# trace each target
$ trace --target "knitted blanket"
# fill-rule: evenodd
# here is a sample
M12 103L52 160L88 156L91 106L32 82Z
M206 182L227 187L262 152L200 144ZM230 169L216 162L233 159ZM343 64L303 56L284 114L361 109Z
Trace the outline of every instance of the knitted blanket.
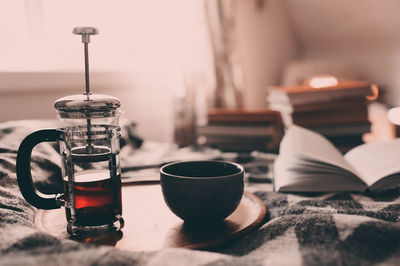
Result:
M173 145L143 141L134 134L134 126L128 122L123 128L123 137L121 141L121 164L130 178L139 178L157 173L158 169L141 169L141 165L156 165L173 160L222 158L241 163L246 168L246 189L258 195L267 206L267 217L260 228L217 250L211 251L204 251L169 248L147 252L132 252L119 250L112 247L84 244L68 239L58 239L50 235L38 231L33 220L36 209L27 203L21 195L16 179L16 158L18 146L23 138L35 129L55 126L52 121L18 121L0 124L0 265L203 265L369 265L373 264L392 265L400 264L400 187L373 194L353 194L349 193L312 195L288 194L277 193L272 191L270 166L272 157L264 153L238 154L227 154L211 149L178 148ZM32 173L37 187L46 192L60 190L61 183L59 177L60 159L55 144L45 143L37 146L32 155Z

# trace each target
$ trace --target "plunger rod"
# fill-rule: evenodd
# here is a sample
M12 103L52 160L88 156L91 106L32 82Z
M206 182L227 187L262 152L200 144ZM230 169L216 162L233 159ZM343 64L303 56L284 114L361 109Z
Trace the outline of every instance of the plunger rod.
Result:
M85 68L85 93L87 96L88 101L89 99L90 92L89 73L89 64L88 47L88 43L90 43L90 35L97 35L99 31L96 28L92 27L76 27L73 29L73 33L82 36L82 43L84 43L84 48Z
M76 27L73 29L73 33L82 36L82 43L84 43L84 50L85 72L85 92L86 98L89 102L89 97L91 93L90 91L89 70L89 61L88 48L88 44L90 41L90 35L94 35L98 34L98 30L96 28L90 27ZM91 129L91 122L90 118L87 118L87 138L88 146L87 144L88 154L89 152L90 154L93 149L93 145L91 142L91 135L90 137Z
M86 99L89 100L90 93L89 64L88 47L88 43L89 42L84 41L84 35L82 35L82 40L84 43L84 51L85 71L85 85L86 95ZM87 120L87 138L88 143L87 148L87 152L90 153L92 152L93 145L91 141L91 134L90 136L91 130L91 121L89 117ZM88 41L89 41L89 35L88 37Z
M85 65L85 82L86 94L89 98L90 92L89 75L89 62L88 47L88 43L86 42L84 43L84 47Z

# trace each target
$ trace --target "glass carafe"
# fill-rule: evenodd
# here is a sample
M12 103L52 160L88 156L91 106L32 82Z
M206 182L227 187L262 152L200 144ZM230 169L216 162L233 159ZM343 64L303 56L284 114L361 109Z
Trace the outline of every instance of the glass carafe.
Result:
M17 158L17 177L22 194L29 203L38 208L49 209L65 206L68 233L74 235L101 230L120 229L125 225L122 216L121 187L121 175L119 153L120 128L118 124L120 101L116 98L109 96L97 94L82 94L64 97L56 101L55 106L58 115L59 125L56 129L47 129L34 132L26 137L20 145ZM65 193L49 195L43 194L34 187L30 170L30 158L33 147L37 144L46 141L58 141L61 160L61 177Z

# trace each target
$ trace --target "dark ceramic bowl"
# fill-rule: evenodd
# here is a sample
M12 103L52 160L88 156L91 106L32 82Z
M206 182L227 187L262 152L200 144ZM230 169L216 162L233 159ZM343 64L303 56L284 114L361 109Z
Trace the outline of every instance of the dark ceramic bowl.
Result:
M234 163L219 161L188 161L172 163L164 166L160 169L161 184L164 199L171 211L186 222L195 223L205 223L218 222L223 220L231 214L236 209L239 204L243 194L244 184L244 170L242 166Z

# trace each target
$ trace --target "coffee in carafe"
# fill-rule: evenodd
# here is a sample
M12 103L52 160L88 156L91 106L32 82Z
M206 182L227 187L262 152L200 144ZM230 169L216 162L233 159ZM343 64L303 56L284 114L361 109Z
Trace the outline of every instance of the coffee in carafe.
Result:
M75 223L84 226L99 226L113 220L114 217L122 214L121 191L121 184L113 184L108 171L87 170L75 174L75 181L73 182L73 186L75 205ZM66 176L63 181L64 185L64 194L67 202L71 197L69 193L68 179ZM71 219L71 209L66 208L67 221Z

